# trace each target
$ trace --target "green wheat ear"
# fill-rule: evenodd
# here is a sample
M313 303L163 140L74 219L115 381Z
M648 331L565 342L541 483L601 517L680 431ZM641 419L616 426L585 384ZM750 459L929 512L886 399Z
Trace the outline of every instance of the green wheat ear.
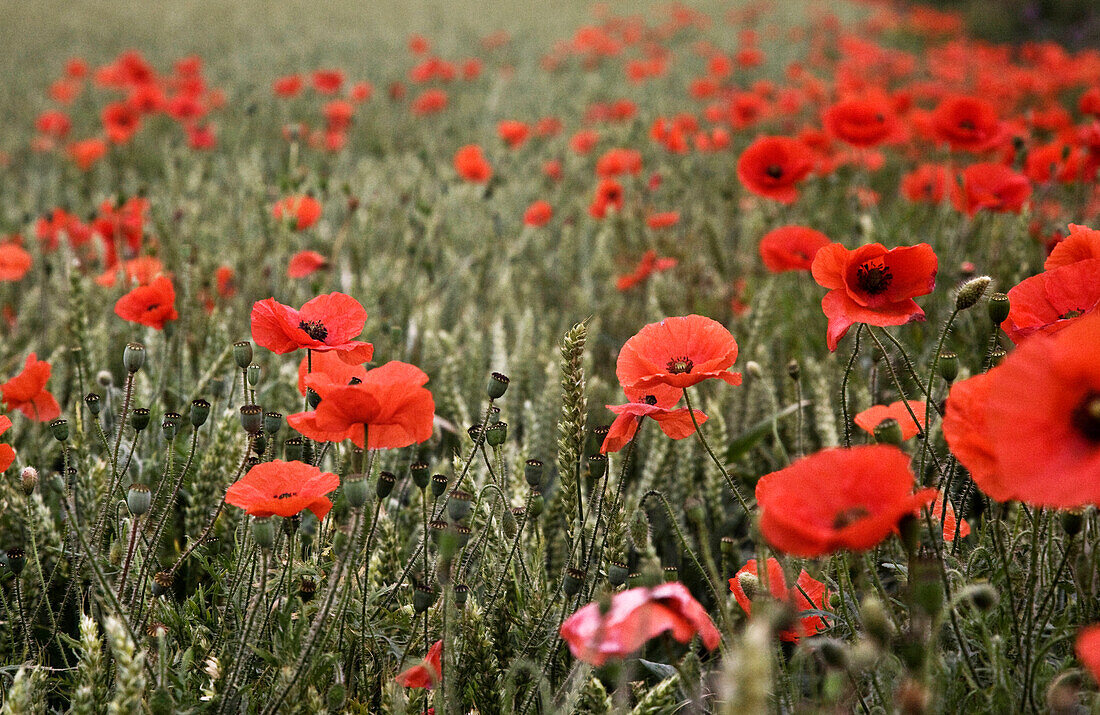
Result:
M144 669L145 654L138 650L123 624L118 618L111 616L106 619L104 623L116 667L114 695L107 709L108 715L127 715L143 711L143 698L146 685Z
M583 360L588 331L587 320L576 324L565 334L560 347L561 360L560 364L561 410L558 422L557 461L559 480L558 493L547 521L548 527L564 529L565 543L565 554L558 550L556 540L552 538L558 558L565 556L571 551L577 535L575 522L578 516L575 509L578 492L577 470L584 443L587 406Z

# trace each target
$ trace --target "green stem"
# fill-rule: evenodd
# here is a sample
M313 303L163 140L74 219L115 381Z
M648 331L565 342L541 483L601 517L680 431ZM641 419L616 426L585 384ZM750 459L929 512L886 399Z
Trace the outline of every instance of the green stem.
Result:
M714 463L717 467L747 516L751 518L751 509L730 475L726 470L724 466L711 448L704 435L696 418L694 409L692 407L689 391L684 388L685 403L695 429L696 436Z

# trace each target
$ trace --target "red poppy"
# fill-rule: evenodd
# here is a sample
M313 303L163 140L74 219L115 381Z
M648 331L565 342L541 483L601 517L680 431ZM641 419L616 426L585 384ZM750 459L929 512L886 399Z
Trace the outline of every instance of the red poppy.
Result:
M288 263L287 276L294 279L306 277L319 270L328 266L328 262L326 258L318 252L309 250L302 250L295 254Z
M31 353L26 359L23 370L19 374L0 385L0 394L8 410L20 410L27 418L46 423L60 416L60 408L55 398L46 388L52 369L50 363L38 360L35 353Z
M621 148L613 148L606 151L596 162L596 175L602 178L611 178L626 174L637 175L642 171L642 160L641 153L637 150Z
M912 297L928 294L934 289L938 262L932 249L928 244L888 249L877 243L850 250L837 242L820 249L814 258L812 272L816 283L830 290L822 300L822 308L828 318L827 345L834 352L839 341L855 322L878 326L900 325L924 318L924 313Z
M687 408L673 409L682 397L683 390L665 385L657 384L645 389L624 388L629 403L618 405L605 405L608 409L617 415L609 429L600 449L602 453L617 452L632 440L642 419L646 417L652 418L666 435L673 439L683 439L695 433L695 424ZM694 410L695 421L700 425L708 419L701 410Z
M286 98L293 97L300 93L304 85L304 81L301 75L295 74L279 77L274 81L272 86L274 93L280 97Z
M1100 344L1100 315L1094 314L1081 319L1053 335L1036 335L1025 341L998 366L988 372L957 383L951 389L942 428L950 449L970 472L975 484L991 498L1000 501L1017 500L1038 506L1071 508L1100 503L1100 432L1100 369L1090 348Z
M778 560L774 558L767 558L768 575L768 590L775 600L789 604L798 611L813 610L829 610L829 593L824 584L811 577L804 569L800 572L795 587L787 588L784 573ZM752 614L752 598L745 592L741 579L742 574L748 574L754 577L758 576L757 559L750 559L729 581L729 587L739 605L750 618ZM797 642L802 638L812 636L826 629L829 625L821 615L800 616L798 630L785 630L778 635L782 641Z
M363 365L347 363L336 352L316 352L310 357L303 357L300 363L298 371L298 390L304 396L306 392L306 376L311 373L323 375L332 382L339 384L348 384L355 380L362 382L367 370Z
M42 134L60 139L65 137L71 129L72 123L68 115L63 112L54 110L44 112L37 117L36 124L36 130Z
M383 449L398 448L425 441L433 435L434 403L431 393L424 386L429 377L416 366L392 360L381 367L366 371L361 383L349 384L334 382L324 374L310 374L305 379L305 385L319 394L321 401L316 410L288 416L288 423L307 437L320 441L341 441L349 439L362 449L366 431L368 443L366 449Z
M855 97L842 100L827 108L823 115L824 128L830 136L857 147L866 148L876 146L897 137L901 127L890 100L883 94L879 93L862 97Z
M32 264L31 255L19 245L14 242L0 244L0 282L13 282L21 280L29 270Z
M9 444L0 444L0 474L8 469L14 461L16 454L15 450ZM5 415L0 415L0 435L7 431L12 425L10 418Z
M923 401L909 400L907 409L906 402L899 401L886 405L875 405L857 414L854 419L855 424L868 433L873 434L876 427L885 420L892 419L897 422L901 430L902 440L910 439L918 434L925 420L926 412L926 406ZM914 422L913 414L914 415L919 422ZM913 412L911 416L909 409Z
M825 234L805 226L791 225L774 229L761 238L759 245L759 253L766 268L773 273L780 273L790 271L810 271L816 253L823 247L832 243Z
M525 225L535 227L539 227L543 226L550 221L553 215L553 210L551 205L547 202L543 200L538 200L529 205L524 214L523 220Z
M610 178L604 178L598 183L593 200L588 209L591 216L598 219L603 219L609 209L620 211L623 205L624 199L622 186L617 180Z
M325 94L334 94L338 92L343 84L344 80L344 74L341 70L335 69L321 69L314 72L312 76L313 88L320 93Z
M957 526L960 538L964 538L971 533L971 528L967 520L958 521L956 513L950 500L945 498L944 492L941 490L930 508L930 515L934 521L939 521L943 513L942 528L942 537L945 542L953 542Z
M934 164L920 164L912 171L904 175L901 180L901 193L908 201L936 204L940 203L951 184L951 174L948 167Z
M644 391L660 384L682 389L712 378L720 379L732 385L741 384L741 373L728 371L737 358L738 346L730 332L720 323L704 316L690 315L682 317L672 317L645 326L622 346L617 362L616 374L622 387Z
M322 213L321 204L310 195L287 196L275 204L272 210L273 217L279 221L286 219L293 222L293 227L297 230L304 230L314 225L319 219Z
M102 112L101 118L107 138L113 143L120 144L128 142L140 127L141 117L137 110L123 102L116 102L106 106Z
M1049 270L1080 261L1092 259L1100 259L1100 230L1093 229L1082 225L1069 224L1069 235L1054 246L1044 264L1044 270Z
M255 303L251 315L252 335L257 344L281 355L302 348L318 352L335 351L348 363L359 364L369 361L373 355L373 344L353 339L362 332L367 316L366 312L354 298L342 293L336 292L314 298L297 310L269 298Z
M1044 183L1054 180L1064 183L1070 183L1085 179L1087 170L1087 152L1084 148L1072 146L1060 141L1054 142L1031 148L1027 155L1024 168L1025 175L1033 182Z
M678 262L676 258L664 257L659 258L654 250L647 250L632 273L619 276L616 283L617 291L625 291L647 280L653 273L666 271L676 266Z
M448 96L444 91L437 89L429 89L417 96L411 103L411 108L414 113L420 116L432 114L439 112L446 108L448 104Z
M570 139L569 144L571 149L576 153L582 155L586 154L592 150L599 139L599 134L594 130L586 129L576 132Z
M454 154L454 167L456 172L465 180L472 183L486 183L491 179L493 172L492 167L484 157L481 147L472 143L461 148Z
M69 145L67 150L77 167L83 171L87 171L97 162L107 154L107 145L101 138L91 138L75 142Z
M323 472L317 467L298 461L273 460L255 465L240 479L227 489L225 497L226 503L245 509L248 514L258 517L280 516L285 518L295 516L307 508L320 520L325 517L333 503L325 496L339 487L339 477L331 473Z
M993 148L1008 137L1008 133L997 115L995 107L989 102L983 99L967 96L952 96L944 99L931 114L931 127L936 139L949 144L954 150L983 151Z
M737 167L737 175L742 184L752 193L787 204L794 202L798 196L796 185L808 175L813 167L813 152L799 140L781 136L767 136L756 139L740 156Z
M1067 327L1083 315L1093 312L1100 303L1100 258L1091 258L1051 269L1026 279L1008 291L1010 306L1009 315L1001 326L1011 340L1017 344L1037 333L1055 333Z
M139 286L121 297L115 304L115 313L125 320L161 330L168 321L176 320L179 316L175 308L175 292L171 280L162 274L148 285Z
M515 120L503 120L497 124L498 135L510 148L517 149L525 143L530 133L530 129L526 123Z
M1095 680L1100 681L1100 623L1082 628L1078 633L1075 645L1075 653L1078 659L1092 675Z
M140 285L149 285L153 280L164 272L164 266L160 260L151 256L142 256L137 258L121 262L110 268L95 279L96 284L106 287L113 287L121 276L125 285L135 284Z
M403 687L410 688L421 688L432 689L442 681L441 660L442 655L443 641L439 640L433 644L423 662L404 671L395 677L396 682Z
M229 266L223 265L217 268L215 272L215 284L218 295L223 298L231 298L235 296L237 292L236 279L236 274L233 268Z
M1032 193L1031 184L1027 177L1014 171L1010 167L997 163L979 163L968 167L961 173L962 187L953 186L953 203L958 210L972 216L983 209L995 212L1011 212L1018 213Z
M651 214L646 218L646 223L649 228L657 230L658 229L668 228L677 224L680 219L680 213L676 211L670 211L668 212L662 212Z
M861 551L875 546L895 530L900 519L934 500L937 490L928 488L913 492L914 482L909 456L895 446L873 445L848 448L829 448L798 460L786 468L763 476L756 486L756 498L761 511L760 530L772 548L797 556L809 558L830 554L843 549Z
M711 651L720 643L721 635L705 610L681 583L671 581L652 588L639 587L617 593L612 596L610 609L602 614L599 603L591 603L581 608L562 623L559 634L567 642L574 657L595 666L600 666L610 659L623 659L637 651L649 640L667 631L679 642L687 643L696 635L701 636L704 646Z

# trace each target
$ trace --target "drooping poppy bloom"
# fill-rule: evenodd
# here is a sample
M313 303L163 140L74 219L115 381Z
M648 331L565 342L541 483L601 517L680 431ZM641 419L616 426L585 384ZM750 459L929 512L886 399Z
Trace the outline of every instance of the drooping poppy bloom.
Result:
M857 147L864 148L874 147L898 137L901 126L890 100L884 94L880 93L861 97L854 97L842 100L828 107L823 114L824 127L829 136Z
M346 362L336 352L316 352L311 357L303 357L300 363L298 371L298 389L301 395L306 395L306 376L312 373L323 375L330 381L339 384L348 384L355 380L361 382L366 374L367 368L360 364L353 364Z
M767 559L767 581L768 591L775 600L789 604L797 611L814 610L829 610L829 593L824 584L813 578L803 569L797 579L796 586L788 589L782 568L778 560L773 557ZM756 559L750 559L729 581L729 587L739 605L748 617L752 616L752 597L745 592L741 578L744 573L754 577L758 577L758 563ZM823 616L810 615L800 617L797 629L784 631L779 634L781 640L789 642L798 642L800 638L812 636L826 629L828 625Z
M766 268L773 273L780 273L790 271L809 271L818 250L832 242L825 234L805 226L789 225L774 229L761 238L759 245L759 253Z
M320 373L307 375L305 385L319 394L321 400L315 411L288 415L288 423L307 437L320 441L342 441L348 438L361 448L372 449L399 448L426 441L433 435L434 401L430 392L422 386L428 381L428 376L416 366L396 361L392 361L366 372L361 382L354 384L337 383ZM368 442L364 448L364 434Z
M1075 653L1078 659L1092 675L1095 681L1100 682L1100 622L1081 629L1077 636L1075 644Z
M21 280L29 270L32 264L31 255L19 245L12 242L0 244L0 282L13 282Z
M302 250L295 254L288 263L287 274L288 278L301 278L306 277L323 268L327 267L328 263L327 259L321 254L315 251L307 250Z
M617 277L616 288L621 292L628 290L636 285L645 282L654 272L663 272L675 267L678 263L677 259L669 257L658 257L655 250L647 250L633 272Z
M286 219L297 230L304 230L314 225L319 219L322 213L322 207L319 201L310 195L298 195L283 198L274 205L272 211L273 217L279 221Z
M611 659L623 659L637 651L649 640L667 631L679 642L686 643L699 634L707 650L713 650L720 641L720 634L702 605L697 602L683 584L671 581L652 588L640 587L617 593L612 596L610 611L601 615L599 603L590 603L580 609L564 621L559 631L575 658L598 667Z
M1073 508L1100 502L1100 401L1100 367L1094 359L1094 346L1100 346L1100 314L1090 314L1053 335L1034 335L1009 354L1002 364L986 373L957 383L951 389L942 428L948 445L982 491L996 501L1018 500L1038 507Z
M433 644L423 662L407 669L395 677L395 681L404 688L422 688L431 689L442 682L441 659L442 655L443 641L440 640Z
M948 143L952 149L978 152L987 150L996 146L1008 137L1008 133L999 119L995 107L988 101L975 97L957 95L945 98L933 111L931 117L931 126L935 138L939 141Z
M926 416L926 406L923 401L908 400L909 410L905 402L899 401L886 405L875 405L857 414L854 418L855 424L869 434L873 434L876 427L885 420L892 419L896 421L901 429L902 439L907 440L917 435L922 427ZM913 414L914 414L919 422L914 422Z
M525 225L533 227L540 227L549 222L553 215L553 208L549 203L543 200L537 200L528 206L524 214L523 220Z
M682 389L712 378L720 379L731 385L740 385L741 373L728 371L737 358L738 346L730 332L720 323L704 316L689 315L681 317L672 317L645 326L622 346L617 362L616 374L622 387L644 391L660 384Z
M1091 258L1051 269L1026 279L1008 291L1011 312L1001 326L1011 340L1018 344L1036 333L1055 333L1067 327L1082 316L1095 311L1100 302L1100 258Z
M167 276L161 275L147 285L138 286L120 298L115 305L115 314L126 320L157 329L162 330L167 322L178 319L178 313L175 307L175 292L172 282Z
M813 167L813 154L810 148L797 139L780 136L765 136L754 141L740 156L737 166L737 175L742 184L752 193L787 204L793 203L799 197L796 185L808 175Z
M454 167L459 176L470 183L486 183L491 179L493 171L491 166L484 156L481 147L472 143L461 148L454 154Z
M252 336L257 344L281 355L302 348L317 352L336 351L348 363L359 364L369 361L373 355L373 344L353 339L362 332L367 316L366 312L358 301L346 294L336 292L314 298L297 310L269 298L255 303L251 315Z
M873 445L848 448L828 448L796 461L786 468L763 476L756 486L756 498L761 511L760 528L764 537L774 549L797 556L809 558L826 555L842 550L862 551L875 546L896 530L899 520L933 501L937 490L929 488L914 491L914 476L910 468L910 457L894 446Z
M50 421L60 416L60 408L55 398L46 388L52 369L49 362L38 360L35 353L31 353L26 359L23 370L19 374L0 385L0 393L8 410L19 410L29 419L42 422Z
M16 454L14 448L7 444L0 444L0 474L7 470L14 461ZM5 415L0 415L0 435L7 431L12 425L10 418Z
M1014 171L1010 167L997 163L978 163L967 167L961 174L961 186L954 186L952 197L954 206L960 211L972 216L982 209L1000 213L1018 213L1032 193L1032 186L1027 177Z
M313 512L318 519L323 519L333 505L326 495L335 490L339 485L339 477L332 473L323 472L317 467L298 461L273 460L255 465L240 479L227 489L225 499L226 503L242 508L250 515L258 517L280 516L285 518L294 516L307 509Z
M666 435L673 439L683 439L695 433L692 415L687 408L674 408L683 395L682 389L657 384L645 389L623 388L629 402L621 405L605 405L608 409L617 415L609 429L600 449L601 453L617 452L632 440L643 417L651 417ZM694 410L695 421L701 425L708 418L701 410Z
M1100 230L1093 229L1083 225L1069 224L1069 235L1054 246L1044 264L1044 270L1049 270L1080 261L1092 259L1100 259Z

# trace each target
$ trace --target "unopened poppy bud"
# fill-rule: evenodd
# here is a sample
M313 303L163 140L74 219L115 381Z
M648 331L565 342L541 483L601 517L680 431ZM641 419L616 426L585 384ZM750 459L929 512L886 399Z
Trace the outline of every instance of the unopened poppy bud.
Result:
M528 503L528 513L530 517L537 520L543 512L545 508L545 499L542 494L540 487L530 487L530 497Z
M127 506L131 514L135 516L141 516L148 512L151 506L152 496L150 488L147 485L136 483L129 486L126 498Z
M1010 302L1008 296L1003 293L998 292L991 295L988 305L988 313L992 322L996 325L1000 325L1007 318L1010 311Z
M490 400L496 400L501 398L505 393L509 384L509 378L501 373L493 372L490 376L488 383L487 390Z
M261 376L261 369L258 364L252 363L247 367L247 381L250 387L255 388L259 383Z
M938 363L938 369L941 376L946 382L951 383L956 379L959 371L959 363L957 353L950 351L945 351L940 353Z
M874 596L868 596L862 602L860 608L860 617L868 634L880 648L886 647L889 643L893 633L893 627L882 601Z
M960 602L967 602L973 605L978 611L985 612L990 610L996 606L999 601L999 597L997 592L992 586L987 583L980 583L967 586L958 593L957 598Z
M396 482L396 476L390 472L384 471L380 473L376 483L376 497L380 500L384 499L389 496Z
M243 429L250 435L256 435L261 431L263 424L263 413L262 408L258 405L245 405L240 408L240 418Z
M306 397L307 403L311 409L316 410L321 401L321 398L319 394L311 388L306 388Z
M1045 698L1048 706L1046 711L1052 713L1073 713L1080 712L1080 702L1082 686L1082 677L1080 671L1070 671L1061 674L1053 680L1047 690Z
M893 418L888 418L883 420L875 427L873 432L876 442L880 444L886 444L900 447L904 441L902 435L901 428L897 420Z
M961 285L956 294L956 309L960 311L966 310L974 306L983 296L991 281L990 276L979 276L970 279Z
M913 514L907 514L899 520L897 526L902 542L908 553L913 553L919 545L920 537L920 522Z
M263 416L263 432L274 435L280 431L283 423L283 414L276 412L265 412Z
M470 514L472 496L467 492L461 489L457 489L452 492L447 505L448 513L453 520L460 521Z
M89 410L93 417L98 417L102 409L102 403L100 395L96 393L89 393L85 396L84 400Z
M759 579L756 575L746 571L741 573L737 577L738 583L748 599L751 601L755 599L759 593Z
M26 559L24 549L18 547L10 549L6 552L8 568L17 576L21 574L25 566Z
M234 343L233 352L235 360L239 368L243 370L248 368L252 362L253 354L253 349L251 341L241 341Z
M792 380L797 381L800 379L800 366L797 360L792 360L787 363L787 374Z
M20 476L21 486L25 495L30 496L33 492L39 481L39 476L38 472L34 467L28 466L23 469Z
M316 583L312 578L306 577L302 577L299 587L299 597L303 603L307 603L312 600L316 592Z
M154 597L161 597L168 593L171 589L174 583L174 574L170 571L161 571L154 574L153 581L152 592Z
M748 361L745 367L745 374L755 379L759 379L763 377L763 372L761 366L755 361Z
M145 361L146 351L144 345L137 343L129 343L124 347L123 360L123 364L126 370L132 374L138 372L142 367Z
M438 595L436 591L428 586L421 586L419 585L414 588L413 600L414 610L417 614L421 614L428 610L433 605L437 599Z
M1080 532L1083 524L1083 511L1080 509L1070 509L1059 513L1060 521L1063 529L1068 536L1074 536Z
M845 646L838 640L831 638L819 638L815 643L817 650L825 664L833 668L842 669L846 669L848 664L848 659Z
M428 464L423 462L414 462L409 468L414 484L420 489L425 489L429 482L430 477Z
M698 527L702 526L705 522L706 515L704 505L700 499L696 497L689 497L684 503L684 511L689 521L694 525Z
M464 608L468 600L469 588L466 584L456 584L453 588L453 593L455 604L458 608Z
M69 430L67 420L59 418L53 420L49 423L49 427L54 438L61 442L67 441L69 434Z
M563 589L567 597L571 597L577 594L583 585L587 573L581 569L571 567L567 568L563 583Z
M432 495L437 498L443 494L446 490L449 482L447 476L443 474L434 474L431 478Z
M666 566L663 570L663 576L664 582L668 583L677 582L679 579L678 567L674 566Z
M104 388L111 387L114 383L112 374L107 370L100 370L96 376L96 382Z
M649 537L649 523L642 511L638 510L633 515L630 526L630 536L635 548L640 551L644 551L648 543Z
M368 488L364 474L354 474L347 477L344 484L344 492L347 498L348 504L354 509L358 509L362 507L366 504L368 497Z
M211 404L205 399L199 398L191 401L191 407L189 416L192 426L197 429L203 426L208 419L211 409Z
M609 563L608 572L608 579L612 586L618 587L625 583L629 573L629 567L624 563L613 561Z
M525 463L524 477L530 487L537 487L541 486L543 474L543 462L536 459L528 459Z
M507 435L507 430L508 426L506 422L498 421L490 425L486 433L486 440L490 446L495 447L501 446L506 441Z
M997 367L1004 361L1007 355L1006 350L998 348L990 354L990 359L991 367Z
M284 456L287 461L302 461L303 444L304 440L300 437L291 437L284 441Z
M594 480L602 479L606 474L608 466L608 457L604 454L594 454L588 457L589 473L590 477Z

